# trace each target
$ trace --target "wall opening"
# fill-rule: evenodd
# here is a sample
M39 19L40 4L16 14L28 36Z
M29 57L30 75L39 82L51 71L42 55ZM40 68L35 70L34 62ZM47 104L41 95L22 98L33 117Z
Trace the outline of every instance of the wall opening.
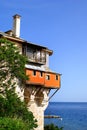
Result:
M44 95L42 91L37 91L39 92L36 92L35 96L35 100L38 106L40 106L44 98Z

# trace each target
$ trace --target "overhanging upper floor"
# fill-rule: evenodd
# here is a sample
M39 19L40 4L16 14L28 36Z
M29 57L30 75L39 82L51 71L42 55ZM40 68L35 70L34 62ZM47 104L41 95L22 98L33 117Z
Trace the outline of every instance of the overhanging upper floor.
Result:
M55 89L55 88L59 89L61 85L61 74L48 71L39 70L33 69L27 69L26 67L26 75L30 76L29 77L29 80L26 81L26 84L34 85L37 86L37 85L47 88L51 88Z

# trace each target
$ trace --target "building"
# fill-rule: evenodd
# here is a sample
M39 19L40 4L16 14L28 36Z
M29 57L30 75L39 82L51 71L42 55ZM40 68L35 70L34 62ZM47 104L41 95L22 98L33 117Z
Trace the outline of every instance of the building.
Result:
M26 74L29 75L29 80L27 80L25 84L24 91L21 91L19 88L19 86L16 91L20 91L20 93L18 94L22 95L22 96L27 104L28 109L33 112L33 113L35 117L38 121L38 128L35 130L43 130L44 124L44 111L47 107L49 102L49 94L51 89L59 90L60 86L61 86L60 81L61 83L60 77L61 79L61 74L55 72L51 70L50 71L49 64L49 56L51 56L53 52L54 51L50 50L46 47L31 43L25 40L20 38L20 22L21 16L16 14L16 15L13 16L13 30L11 30L4 32L0 32L0 38L3 37L4 37L13 42L17 45L19 49L21 54L27 56L29 60L29 63L25 65Z

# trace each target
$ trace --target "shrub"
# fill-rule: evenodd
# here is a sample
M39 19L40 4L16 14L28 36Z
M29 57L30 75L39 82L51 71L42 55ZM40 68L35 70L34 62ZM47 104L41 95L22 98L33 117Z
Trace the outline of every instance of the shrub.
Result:
M13 90L12 88L11 90L7 90L6 95L6 97L5 98L1 96L0 97L0 117L9 117L14 119L15 118L23 120L23 122L27 123L29 128L32 129L36 127L37 127L36 120L33 115L32 112L28 111L27 107L26 107L25 103L20 100L17 95Z
M60 127L53 125L55 124L48 124L50 125L46 125L44 128L44 130L63 130L63 127L59 128Z
M0 130L30 130L30 129L27 124L22 121L24 120L12 118L0 118Z

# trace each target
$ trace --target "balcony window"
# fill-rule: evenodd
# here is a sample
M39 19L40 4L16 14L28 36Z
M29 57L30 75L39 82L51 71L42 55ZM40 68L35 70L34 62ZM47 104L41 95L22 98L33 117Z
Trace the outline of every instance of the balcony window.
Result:
M56 80L58 80L58 75L56 75Z
M45 64L46 62L46 52L40 49L36 48L33 48L28 46L25 48L23 48L23 52L27 51L26 52L26 55L29 59L31 62L35 62ZM27 50L24 50L25 49Z
M50 80L50 75L46 75L46 80Z
M36 70L33 70L33 75L36 76Z

